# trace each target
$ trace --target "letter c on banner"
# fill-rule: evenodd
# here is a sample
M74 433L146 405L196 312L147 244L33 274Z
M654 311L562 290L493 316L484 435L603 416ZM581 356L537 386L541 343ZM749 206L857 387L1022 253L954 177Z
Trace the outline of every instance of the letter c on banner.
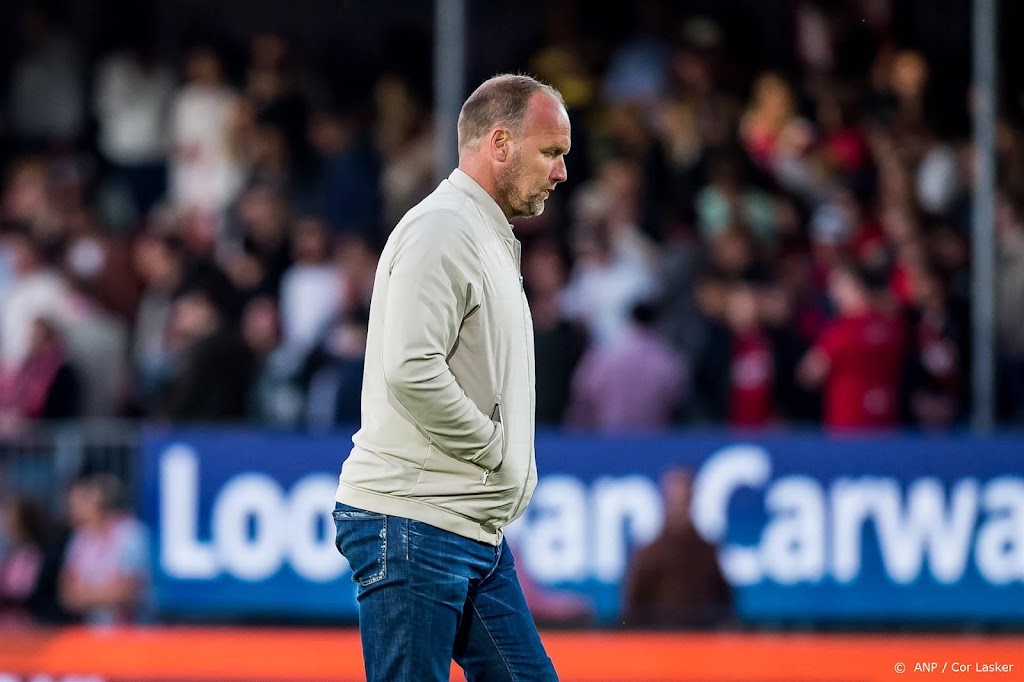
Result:
M728 507L730 499L739 487L763 487L771 475L771 464L769 455L762 447L746 444L726 447L713 454L701 468L695 478L691 515L695 527L704 538L714 544L722 544L726 538L728 526ZM754 584L762 580L763 574L758 549L731 545L720 546L719 563L727 580L735 586Z
M734 445L722 449L714 453L699 470L695 478L691 511L694 526L707 541L715 543L725 539L728 523L727 513L729 501L735 490L741 487L762 487L767 481L771 473L771 464L769 455L762 447L751 445Z

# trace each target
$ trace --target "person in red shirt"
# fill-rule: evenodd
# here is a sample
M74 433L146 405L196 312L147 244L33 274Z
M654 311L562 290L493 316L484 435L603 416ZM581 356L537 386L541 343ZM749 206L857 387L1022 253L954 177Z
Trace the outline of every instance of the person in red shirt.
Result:
M726 317L731 333L732 341L730 371L729 420L730 425L743 428L766 426L774 417L774 361L772 347L758 320L757 300L753 288L747 284L738 284L730 291L726 306Z
M899 319L881 313L865 274L853 265L843 264L834 268L829 281L830 292L839 316L827 324L814 346L806 355L798 368L799 379L808 387L824 385L824 420L826 428L843 430L854 429L882 429L894 427L898 424L899 408L898 394L905 349L905 334Z

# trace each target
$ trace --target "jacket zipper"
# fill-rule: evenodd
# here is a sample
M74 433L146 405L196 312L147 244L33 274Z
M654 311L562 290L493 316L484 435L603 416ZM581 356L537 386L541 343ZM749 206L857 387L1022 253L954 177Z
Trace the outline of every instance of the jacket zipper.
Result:
M513 246L516 253L512 254L520 285L521 304L524 323L524 338L527 352L528 372L533 375L533 364L530 360L531 354L531 343L525 322L530 316L524 288L524 279L522 275L521 266L522 244L516 239ZM522 504L530 476L533 472L533 457L528 464L527 476L515 505L507 518L506 523L516 514ZM534 414L535 408L535 396L531 391L530 404L530 414ZM486 484L489 477L492 472L485 470L481 483ZM500 396L496 396L496 404L492 411L492 416L500 405ZM505 450L503 446L503 459L505 454ZM502 423L503 430L506 425Z
M531 342L526 321L531 318L523 285L523 277L521 271L521 244L517 239L515 247L515 259L521 287L521 304L524 323L524 336L527 355L528 369L528 375L533 375L534 371L531 361ZM506 522L512 519L518 511L522 503L533 467L533 458L531 457L528 463L527 475L517 500ZM530 415L534 414L535 408L535 397L531 390L530 405Z
M507 441L504 432L504 425L501 413L502 398L500 394L495 394L494 404L490 413L489 417L491 421L495 421L496 416L499 424L501 422L503 431L502 440L503 441L501 450L503 461L505 454L505 449L504 445ZM485 468L482 477L482 484L486 485L490 476L493 472Z

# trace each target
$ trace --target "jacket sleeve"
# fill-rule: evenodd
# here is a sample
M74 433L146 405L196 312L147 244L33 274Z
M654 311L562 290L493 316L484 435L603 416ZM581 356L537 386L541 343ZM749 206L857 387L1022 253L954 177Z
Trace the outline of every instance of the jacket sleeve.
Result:
M391 260L384 321L382 354L384 377L392 396L434 445L451 456L471 462L490 471L500 465L502 433L501 426L478 408L457 382L446 361L456 345L462 323L480 304L482 276L479 258L464 219L453 211L432 211L407 225Z

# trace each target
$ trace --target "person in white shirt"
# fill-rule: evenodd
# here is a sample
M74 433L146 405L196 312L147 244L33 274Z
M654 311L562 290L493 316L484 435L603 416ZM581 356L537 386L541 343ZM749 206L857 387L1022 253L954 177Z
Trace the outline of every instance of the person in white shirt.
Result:
M102 60L97 67L94 106L98 127L98 146L103 159L111 167L106 189L108 202L113 192L126 192L132 214L125 221L137 221L143 218L152 206L164 197L166 190L166 168L169 139L170 108L175 89L175 78L170 69L154 60L143 46L113 52Z
M238 103L237 94L224 80L221 63L214 52L204 48L196 48L189 53L186 70L188 81L176 93L172 106L171 122L170 199L175 207L183 211L198 212L215 221L241 189L245 173L230 151L229 138L230 120Z

